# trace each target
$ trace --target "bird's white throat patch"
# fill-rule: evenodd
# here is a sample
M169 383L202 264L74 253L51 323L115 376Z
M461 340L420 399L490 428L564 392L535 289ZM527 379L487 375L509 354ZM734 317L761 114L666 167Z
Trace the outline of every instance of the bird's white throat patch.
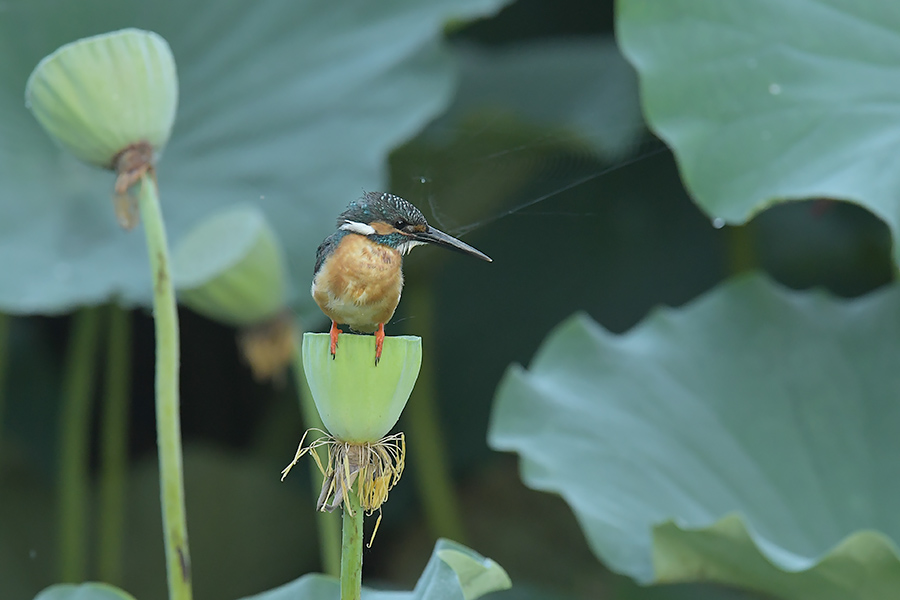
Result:
M376 233L376 230L371 226L367 224L348 220L346 220L344 224L339 228L342 230L348 231L362 235L368 236Z
M402 241L397 247L397 250L403 255L408 254L412 248L421 245L425 245L425 243L420 241L412 240Z

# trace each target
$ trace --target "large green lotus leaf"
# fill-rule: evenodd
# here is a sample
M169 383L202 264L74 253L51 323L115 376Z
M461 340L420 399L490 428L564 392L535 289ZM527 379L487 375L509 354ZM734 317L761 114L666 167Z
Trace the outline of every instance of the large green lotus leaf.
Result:
M496 563L459 544L446 540L438 540L431 557L414 589L410 592L363 589L362 598L369 600L475 600L488 593L509 588L511 583L504 570ZM304 576L283 586L245 599L250 600L293 600L299 598L314 600L336 600L341 597L338 579L316 574Z
M82 584L58 584L44 590L35 597L35 600L134 600L133 596L113 586L101 583L84 583Z
M633 582L629 584L620 584L611 600L771 600L770 595L763 596L753 592L707 583L675 584L669 585L639 586Z
M774 202L808 197L827 197L858 202L887 222L896 237L900 224L897 190L900 186L900 87L894 85L900 54L900 12L894 2L861 2L854 0L621 0L617 4L617 36L625 54L638 70L645 114L651 126L675 151L685 183L701 207L711 215L732 223L745 222L753 213ZM895 243L895 262L900 249Z
M523 478L530 487L560 493L573 508L595 553L609 566L644 583L707 580L746 587L788 598L895 598L900 596L900 566L894 541L900 539L900 465L895 458L900 454L900 408L895 395L900 386L900 288L894 286L855 301L838 300L818 292L789 292L756 275L734 280L680 310L662 309L626 335L614 336L583 315L571 318L548 337L528 370L512 366L498 389L489 438L493 448L519 452Z
M658 579L681 581L687 577L726 581L732 585L767 591L785 598L814 598L824 600L846 600L855 598L872 600L897 598L900 591L900 571L897 567L898 551L894 543L879 532L868 530L854 532L799 577L793 572L781 570L755 548L752 535L739 515L732 514L701 530L685 530L671 521L654 528L654 565Z
M158 169L163 208L172 243L215 209L243 202L258 202L284 242L292 275L299 281L308 281L318 243L333 228L335 215L363 190L384 186L384 156L393 146L410 137L446 105L454 87L453 67L440 38L447 19L473 18L495 11L505 0L396 0L386 3L271 0L263 3L165 0L148 5L108 0L88 0L76 3L54 0L39 3L17 1L3 7L0 23L0 175L0 308L16 313L55 312L118 295L127 303L146 303L151 293L142 232L119 231L111 207L113 176L82 165L56 147L24 107L25 80L39 60L63 44L85 36L130 26L156 31L169 42L176 60L180 84L179 110L173 134ZM304 292L300 302L312 304Z

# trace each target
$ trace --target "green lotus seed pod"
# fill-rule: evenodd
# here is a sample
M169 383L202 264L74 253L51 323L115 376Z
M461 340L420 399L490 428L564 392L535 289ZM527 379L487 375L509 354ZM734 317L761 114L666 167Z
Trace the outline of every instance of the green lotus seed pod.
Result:
M61 145L81 160L105 168L114 168L117 155L131 145L143 142L150 144L156 153L160 152L168 140L176 113L178 88L174 59L166 41L155 33L133 29L124 30L82 39L63 46L42 60L29 77L26 87L26 104L47 132Z
M278 239L261 212L253 206L238 206L219 213L203 222L184 237L173 252L174 282L181 302L195 311L208 317L232 325L242 327L258 324L279 314L286 306L286 283L285 262Z
M375 366L375 336L340 334L336 355L332 359L329 334L304 333L302 345L302 360L310 389L323 422L330 433L342 441L360 444L376 442L385 436L397 422L417 379L421 362L421 338L412 336L385 337L380 362Z

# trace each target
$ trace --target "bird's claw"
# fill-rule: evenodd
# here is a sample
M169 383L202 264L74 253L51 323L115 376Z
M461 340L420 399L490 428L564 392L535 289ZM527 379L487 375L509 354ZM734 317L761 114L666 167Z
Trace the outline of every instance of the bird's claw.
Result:
M333 361L336 357L336 353L338 338L340 331L333 320L330 331L330 351Z
M376 368L379 363L382 353L385 335L384 328L384 324L379 324L379 327L375 333L376 344L375 363Z

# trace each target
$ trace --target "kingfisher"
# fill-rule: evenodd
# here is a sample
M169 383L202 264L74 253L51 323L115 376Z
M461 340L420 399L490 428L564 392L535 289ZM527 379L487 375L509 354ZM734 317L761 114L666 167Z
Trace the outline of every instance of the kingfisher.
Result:
M488 256L452 236L430 226L421 212L411 203L391 193L367 192L360 198L351 202L337 219L337 230L325 239L317 250L311 293L318 306L332 321L330 331L330 351L333 358L336 353L340 323L359 333L375 333L376 341L375 365L380 361L385 334L384 326L392 317L399 303L403 286L402 259L414 247L428 243L471 255L487 262L493 262Z

